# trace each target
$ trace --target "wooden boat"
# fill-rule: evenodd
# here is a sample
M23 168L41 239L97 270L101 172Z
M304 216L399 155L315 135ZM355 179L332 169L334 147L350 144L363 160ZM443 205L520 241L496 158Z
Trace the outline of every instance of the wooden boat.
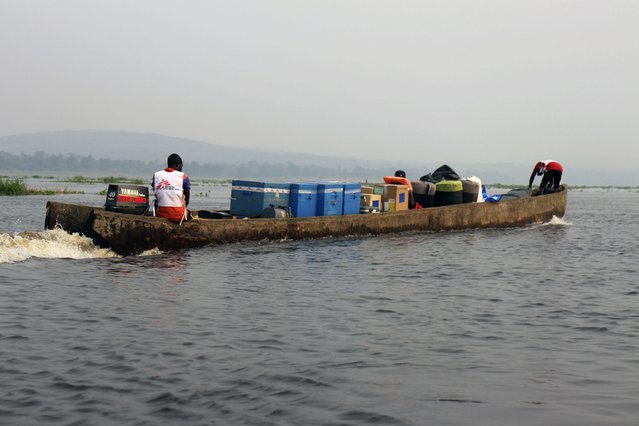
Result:
M341 216L265 219L197 219L178 224L162 218L111 212L101 208L48 201L47 206L45 229L60 227L70 233L79 233L90 238L99 246L109 248L121 255L138 254L151 249L169 250L182 249L254 240L290 240L359 235L370 235L410 231L437 231L482 228L522 226L550 221L553 216L564 217L567 201L567 187L563 184L561 190L554 193L523 198L503 199L499 202L469 203L397 212Z

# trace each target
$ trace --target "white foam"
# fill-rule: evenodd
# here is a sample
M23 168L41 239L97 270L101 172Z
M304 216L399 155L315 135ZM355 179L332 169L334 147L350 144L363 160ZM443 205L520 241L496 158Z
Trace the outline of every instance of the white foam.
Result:
M153 248L145 251L139 254L139 256L155 256L163 254L163 253L164 252L157 248Z
M81 259L117 257L119 255L108 249L103 249L95 246L91 240L78 234L69 234L61 229L56 229L38 232L23 232L12 234L0 233L0 263L11 263L23 261L33 257L46 258L62 258Z
M553 216L549 222L547 223L548 225L565 226L572 226L572 223L568 222L563 219L556 216Z

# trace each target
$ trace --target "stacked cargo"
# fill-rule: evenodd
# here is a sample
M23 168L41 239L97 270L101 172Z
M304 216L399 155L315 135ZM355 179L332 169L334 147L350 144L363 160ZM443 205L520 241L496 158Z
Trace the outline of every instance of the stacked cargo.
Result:
M405 185L387 184L385 187L382 199L384 212L389 212L408 210L409 192L409 187Z
M409 210L410 186L394 184L374 184L363 186L357 183L329 182L307 183L280 183L232 180L230 215L241 217L266 217L264 212L268 209L284 210L291 217L334 216L376 212L392 212ZM436 182L425 181L411 182L414 198L421 208L435 207L483 201L481 194L481 182L477 177L462 179L442 179Z
M330 182L326 183L319 183L317 191L318 191L317 201L316 216L330 216L341 215L343 210L344 190L343 184L339 183Z
M276 208L280 208L289 209L289 203L290 183L275 183L241 180L232 180L230 215L245 217L256 217L261 216L263 210L272 206Z
M290 202L291 214L294 217L308 217L316 215L317 205L318 185L315 183L293 183L291 186L289 204Z
M463 186L461 180L448 180L444 179L436 183L435 202L435 207L451 205L462 204L463 202Z
M344 194L342 215L348 215L359 214L360 210L360 205L361 185L358 183L344 183L343 186Z
M409 187L405 185L387 184L374 184L370 186L363 186L361 195L360 212L365 213L373 211L381 211L388 212L408 210L409 192Z
M381 193L375 193L375 187L371 186L361 186L360 213L380 212L382 209L382 201L383 187L378 187L381 189Z
M419 181L417 182L411 182L413 188L413 192L415 200L422 208L434 207L435 201L436 185L431 182L427 182Z
M484 202L483 197L481 193L481 189L482 185L481 181L478 177L473 176L462 179L463 191L463 203L478 202Z
M327 182L301 183L278 183L238 180L232 180L230 215L241 217L280 217L279 212L274 216L272 210L284 210L287 216L294 217L329 216L359 214L361 185L357 183Z
M370 184L362 187L360 212L365 214L374 211L389 212L407 210L411 208L428 208L453 205L464 203L483 201L481 180L474 176L463 179L449 166L443 165L433 172L420 177L419 181L410 182L409 186L406 180L406 185L396 184L400 177L404 179L403 174L395 177L383 177L387 184ZM410 200L411 195L414 201Z
M481 192L481 180L474 176L463 179L448 165L442 165L433 172L425 175L420 178L420 182L413 182L414 194L416 200L422 207L443 206L474 202L482 202L483 198Z
M232 180L231 215L242 217L280 217L283 211L287 217L302 217L352 215L360 213L405 211L413 207L412 196L417 208L426 208L484 201L481 194L481 181L475 177L460 179L456 172L445 164L433 172L423 176L416 182L397 182L362 186L357 183L329 182L297 183L277 183L237 180Z

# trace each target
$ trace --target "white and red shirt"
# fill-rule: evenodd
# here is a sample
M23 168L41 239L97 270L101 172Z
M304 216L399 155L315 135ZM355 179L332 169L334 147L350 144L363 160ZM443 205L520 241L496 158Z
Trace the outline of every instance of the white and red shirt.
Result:
M168 168L154 173L152 185L158 202L157 216L166 218L170 220L178 222L186 218L188 213L184 199L184 190L190 190L190 184L187 174L171 168Z

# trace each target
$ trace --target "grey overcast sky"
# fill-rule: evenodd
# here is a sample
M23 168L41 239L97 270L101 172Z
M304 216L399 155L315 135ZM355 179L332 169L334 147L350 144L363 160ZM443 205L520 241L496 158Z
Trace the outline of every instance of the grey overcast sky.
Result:
M639 158L639 0L417 0L231 0L227 1L109 0L0 0L0 135L70 129L93 129L150 132L202 140L224 145L365 158L415 161L532 163L551 157L569 167L636 168Z

